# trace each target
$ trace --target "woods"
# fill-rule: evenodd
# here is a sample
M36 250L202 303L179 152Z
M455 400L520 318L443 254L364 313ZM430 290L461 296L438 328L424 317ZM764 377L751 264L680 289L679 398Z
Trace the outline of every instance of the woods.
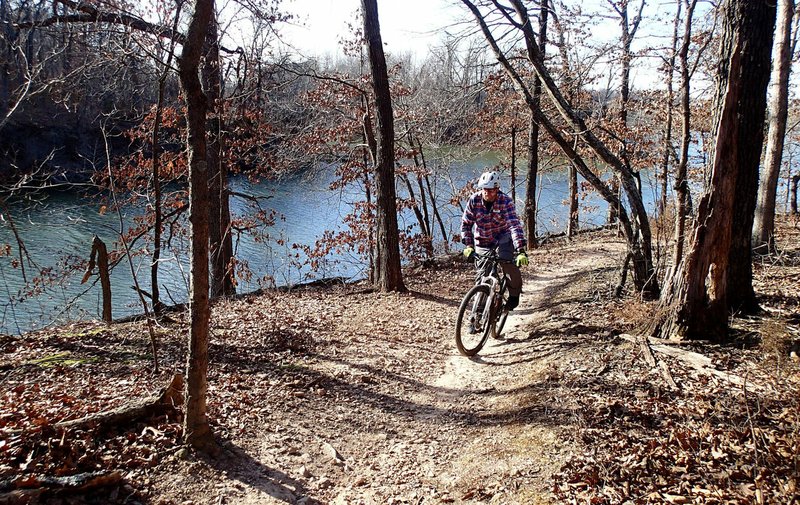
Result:
M543 250L526 281L537 302L516 312L518 337L495 343L523 356L558 333L640 349L629 356L646 370L647 392L656 402L699 389L695 375L682 374L680 346L720 354L725 348L762 352L741 355L733 366L743 373L755 367L759 385L730 402L750 414L752 393L790 417L796 372L785 358L798 340L797 254L798 111L792 67L796 58L798 7L793 0L673 0L663 7L645 1L604 0L592 6L566 0L459 0L425 54L405 53L385 36L395 23L385 2L362 0L354 7L358 19L338 31L337 47L307 55L292 44L292 28L301 25L290 5L274 0L223 4L209 0L140 3L4 0L0 3L0 331L7 358L0 371L16 385L3 400L39 402L13 374L42 374L38 353L77 352L60 333L66 327L101 318L120 355L137 354L129 368L153 375L149 387L166 387L174 378L186 375L182 405L172 397L157 399L157 409L103 426L102 431L128 430L150 418L166 424L182 459L230 450L232 427L222 418L235 409L250 431L254 420L234 406L237 379L266 395L252 373L274 382L273 388L298 387L301 397L381 382L379 358L365 357L369 365L343 379L316 360L338 361L326 347L391 338L411 327L437 358L397 357L430 370L414 380L444 379L453 300L461 294L447 279L460 277L458 220L482 170L499 171L523 218L529 249ZM70 428L73 420L112 410L99 401L90 411L28 418L0 410L2 493L26 490L27 458L53 471L39 459L58 437L93 430L93 424ZM636 498L694 495L684 485L586 475L590 466L578 457L550 472L557 481L550 496L558 502L578 497L621 503ZM797 440L781 427L773 436L788 441L787 455L762 448L781 470L765 477L765 462L749 467L748 493L714 480L719 497L771 503L765 496L797 496L797 475L789 470ZM348 324L324 308L329 289L355 294L403 322L403 331L370 305L369 317ZM548 277L548 265L567 255L584 268L558 278L593 295L570 297ZM132 339L147 334L149 349L131 352L116 328L142 316L148 325L132 331ZM386 391L348 391L355 398L399 412L405 408ZM578 330L546 306L548 289L577 312ZM95 483L97 476L84 464L66 464L64 472ZM607 387L606 370L625 369L621 361L598 367L592 378ZM420 301L439 303L422 314L396 312ZM254 412L270 411L255 392L248 400ZM651 356L651 345L670 345L667 359ZM585 265L570 247L591 252L594 263ZM117 473L94 487L123 486ZM304 305L294 306L296 291L312 290ZM783 356L773 374L762 356ZM356 463L345 456L333 456L344 472ZM299 473L315 491L332 487ZM591 244L610 247L602 262ZM302 486L292 484L293 500L304 497ZM530 381L551 380L537 368ZM773 413L757 421L765 431ZM272 310L255 300L269 296Z

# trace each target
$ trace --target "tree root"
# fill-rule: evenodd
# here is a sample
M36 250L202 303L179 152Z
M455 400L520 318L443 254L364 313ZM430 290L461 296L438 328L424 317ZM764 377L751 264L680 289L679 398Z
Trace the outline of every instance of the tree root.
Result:
M176 374L168 386L158 393L150 397L135 402L131 402L109 411L94 414L81 418L57 423L55 427L67 429L92 427L100 431L113 426L125 425L134 421L163 413L183 404L183 392L184 382L183 375Z

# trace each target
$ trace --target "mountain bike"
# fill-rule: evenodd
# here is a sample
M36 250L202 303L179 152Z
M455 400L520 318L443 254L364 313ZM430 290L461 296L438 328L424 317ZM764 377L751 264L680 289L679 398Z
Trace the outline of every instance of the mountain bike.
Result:
M505 307L509 295L507 287L509 279L502 269L501 262L496 250L492 249L486 254L475 253L478 272L475 285L467 292L460 305L456 323L455 340L460 353L466 356L474 356L482 349L490 335L494 338L499 338L508 316L508 311Z

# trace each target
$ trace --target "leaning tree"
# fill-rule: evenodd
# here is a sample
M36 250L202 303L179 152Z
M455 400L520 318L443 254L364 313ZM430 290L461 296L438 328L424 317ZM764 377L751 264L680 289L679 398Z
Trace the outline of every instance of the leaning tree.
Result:
M646 299L658 298L660 291L652 259L651 231L649 220L634 173L631 169L587 124L584 118L565 97L546 66L526 7L522 0L509 0L507 4L497 0L482 1L461 0L474 16L481 30L500 64L511 80L528 107L533 118L559 146L563 153L589 183L596 189L611 208L619 209L619 219L628 247L628 260L632 261L633 280L637 291ZM530 85L522 76L522 69L513 63L521 61L512 51L500 48L500 39L490 25L496 25L495 20L489 20L491 15L499 17L512 32L516 31L523 45L526 62L541 81L544 93L557 111L558 119L567 124L565 128L543 113L536 102ZM574 138L579 139L601 159L621 179L630 209L630 217L622 204L621 199L594 173L576 147Z

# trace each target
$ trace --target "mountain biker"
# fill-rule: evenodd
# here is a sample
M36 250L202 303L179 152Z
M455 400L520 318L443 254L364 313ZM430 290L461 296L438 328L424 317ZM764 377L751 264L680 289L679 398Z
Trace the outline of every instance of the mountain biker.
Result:
M471 259L476 251L480 254L486 254L491 249L496 248L504 271L509 278L509 296L505 309L512 310L518 306L522 285L522 279L519 267L527 265L526 242L520 222L517 216L514 203L511 198L500 190L500 174L494 171L486 171L480 177L477 184L479 190L470 197L462 217L461 230L461 241L466 246L463 252L464 256Z

